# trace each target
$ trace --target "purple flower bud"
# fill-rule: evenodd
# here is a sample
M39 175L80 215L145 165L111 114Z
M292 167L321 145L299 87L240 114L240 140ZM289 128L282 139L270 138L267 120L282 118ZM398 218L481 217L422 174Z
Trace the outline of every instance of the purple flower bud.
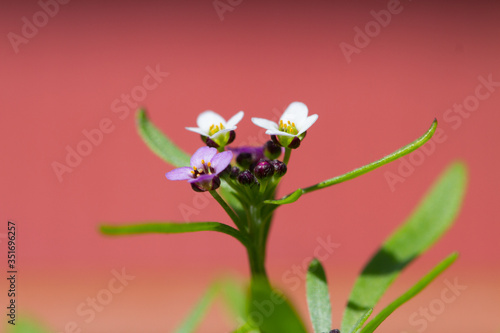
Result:
M196 182L192 182L191 185L192 189L197 192L203 192L208 191L215 190L219 188L221 183L220 178L216 175L215 175L210 179L206 181Z
M204 143L209 147L216 148L220 147L219 146L216 142L209 138L209 137L201 135L201 138Z
M279 160L273 160L269 163L273 166L274 170L274 175L278 177L281 177L285 175L287 171L287 165L283 162Z
M299 147L301 142L300 138L296 136L295 136L290 143L289 142L288 148L295 149Z
M235 166L231 168L230 174L230 178L232 179L236 179L240 173L240 169L237 167Z
M226 145L231 144L235 139L235 131L233 130L229 132L229 137L227 142Z
M266 179L270 177L274 174L274 167L266 160L262 160L258 162L253 171L255 176L260 180L261 179Z
M245 170L238 175L237 179L240 184L245 185L252 185L256 183L256 181L255 177L249 170Z
M237 155L236 160L237 164L243 168L244 169L245 169L249 168L252 163L254 163L254 158L252 153L246 152L241 152L241 153Z
M267 141L264 145L264 153L267 158L271 160L273 160L277 158L281 155L282 151L281 147L277 145L272 141Z
M340 333L340 330L336 329L334 329L329 332L331 333Z
M271 135L271 139L274 144L281 147L282 146L278 140L276 135Z

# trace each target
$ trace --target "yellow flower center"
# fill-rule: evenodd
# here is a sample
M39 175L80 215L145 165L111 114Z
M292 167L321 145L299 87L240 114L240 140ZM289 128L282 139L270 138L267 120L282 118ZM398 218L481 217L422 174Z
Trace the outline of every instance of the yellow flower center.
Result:
M288 121L286 121L280 120L279 126L279 130L293 135L297 135L299 131L297 129L295 123Z
M223 124L221 122L219 125L213 124L210 126L208 134L211 136L223 129L225 128Z

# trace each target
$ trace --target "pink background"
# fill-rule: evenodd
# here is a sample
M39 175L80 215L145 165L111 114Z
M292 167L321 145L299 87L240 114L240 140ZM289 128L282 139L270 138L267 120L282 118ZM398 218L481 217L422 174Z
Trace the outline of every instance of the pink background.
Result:
M444 281L457 279L468 288L427 327L426 332L498 331L500 294L497 277L500 257L498 193L500 160L497 155L500 94L498 86L458 123L445 116L448 109L474 95L482 77L500 82L499 52L500 8L491 1L440 3L402 0L390 22L347 60L340 43L355 45L355 27L363 28L375 19L369 11L387 10L388 1L354 2L299 1L276 3L243 1L219 17L211 1L131 2L102 3L75 1L60 6L59 11L15 52L8 33L22 34L23 16L30 21L41 8L37 1L2 3L1 18L2 49L0 95L2 106L0 126L2 162L0 176L0 233L5 234L7 219L17 222L20 314L36 317L56 332L63 332L66 322L76 321L85 332L171 332L210 281L226 272L246 278L248 273L245 252L236 242L223 234L153 235L119 238L101 237L96 228L103 220L115 223L154 220L184 221L181 209L189 206L197 212L189 220L230 222L219 206L190 190L185 183L166 181L164 173L172 169L148 150L135 131L133 106L116 113L112 105L141 85L149 66L170 74L138 104L147 108L154 123L190 154L202 145L197 135L183 129L195 125L197 114L209 108L228 118L241 109L246 114L238 129L235 144L264 143L265 135L249 121L252 116L274 119L292 101L302 101L319 117L299 150L294 151L288 173L280 190L280 194L324 180L375 160L414 140L426 131L435 117L446 138L423 161L410 157L417 165L405 181L389 187L385 172L398 173L399 160L353 181L302 197L298 203L278 210L270 239L268 261L270 275L297 303L305 313L303 287L293 292L281 276L313 253L321 236L341 245L324 263L330 276L336 326L356 274L382 241L406 217L435 178L451 162L459 158L469 165L470 181L463 210L450 232L396 282L385 304L453 250L461 253L459 261L420 296L403 307L380 329L389 332L417 332L408 317L440 296ZM137 277L91 322L85 324L74 308L107 285L113 269L122 269ZM85 139L83 132L97 128L107 118L114 128L80 163L58 179L53 169L53 162L65 163L68 146L74 149ZM200 332L226 332L232 324L215 311Z

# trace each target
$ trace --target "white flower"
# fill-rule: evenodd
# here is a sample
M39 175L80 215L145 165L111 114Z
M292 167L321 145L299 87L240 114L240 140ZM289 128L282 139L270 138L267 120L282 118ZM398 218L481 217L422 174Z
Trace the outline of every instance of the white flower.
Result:
M203 136L209 137L210 139L214 139L222 134L235 130L237 128L236 125L240 122L244 115L244 111L240 111L232 117L227 121L221 116L213 111L208 110L203 112L199 115L197 119L197 123L198 127L186 127L187 130L197 133Z
M261 118L253 118L251 119L254 124L267 130L265 134L278 136L281 144L286 147L291 143L294 137L297 137L302 140L305 136L305 132L315 123L318 118L317 113L308 117L308 108L304 103L298 102L293 102L286 109L280 119L279 124L269 120Z

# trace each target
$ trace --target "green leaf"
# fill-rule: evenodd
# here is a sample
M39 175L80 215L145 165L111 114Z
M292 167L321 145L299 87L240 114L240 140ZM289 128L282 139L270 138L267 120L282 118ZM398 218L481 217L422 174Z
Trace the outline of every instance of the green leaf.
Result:
M348 304L344 314L342 325L342 332L349 333L353 331L355 325L367 310L374 307L389 286L406 266L431 246L449 229L458 213L464 197L467 179L465 166L461 163L454 163L445 171L427 194L409 219L389 237L367 265L356 281L350 296Z
M215 298L220 295L222 296L229 310L235 315L242 319L246 314L246 306L247 298L243 288L233 279L226 278L217 280L211 284L205 293L182 323L175 331L175 333L187 333L194 332L199 326L206 315L210 307L214 302Z
M218 281L219 289L222 297L228 309L235 317L240 318L244 318L246 312L247 296L243 287L233 279L226 278L222 280Z
M299 189L292 193L280 199L276 200L265 200L264 203L269 204L279 205L288 204L292 203L296 201L300 198L303 193L303 190L299 188Z
M303 189L299 189L292 193L278 200L272 200L266 201L266 203L277 204L286 204L294 202L303 194L308 193L350 180L366 173L386 164L412 152L427 142L433 135L437 126L437 119L435 119L427 132L422 136L413 142L399 149L391 154L386 156L379 160L351 171L347 173L327 180Z
M266 332L307 333L305 327L297 313L283 294L269 286L267 280L255 278L251 282L248 315L247 321L253 322L262 332Z
M325 272L321 263L317 259L313 259L309 266L306 279L307 295L307 299L310 316L315 333L329 332L332 328L331 312L332 313L328 286Z
M190 333L194 332L201 322L208 311L210 306L214 300L219 287L217 283L213 283L195 306L190 313L182 323L174 332L177 333Z
M207 222L185 223L159 222L148 222L148 223L114 226L116 225L101 225L100 230L103 234L110 235L125 235L151 233L165 233L169 234L205 231L215 231L227 234L239 240L243 245L247 246L248 242L248 237L239 231L225 224L217 222Z
M372 314L373 310L373 308L371 308L365 312L360 318L356 324L354 329L353 332L359 332L362 326L370 316Z
M22 318L16 319L15 325L13 325L7 324L7 328L6 332L11 333L48 333L51 331L45 328L44 328L38 323L32 319L24 317L25 318L21 317Z
M190 156L183 151L158 129L154 124L150 122L144 109L139 109L136 116L138 130L140 135L148 147L156 154L165 161L170 164L177 167L188 166L190 165Z
M399 307L422 291L425 287L452 264L458 257L458 253L453 253L441 262L406 292L386 307L361 330L362 333L371 333L391 314Z

